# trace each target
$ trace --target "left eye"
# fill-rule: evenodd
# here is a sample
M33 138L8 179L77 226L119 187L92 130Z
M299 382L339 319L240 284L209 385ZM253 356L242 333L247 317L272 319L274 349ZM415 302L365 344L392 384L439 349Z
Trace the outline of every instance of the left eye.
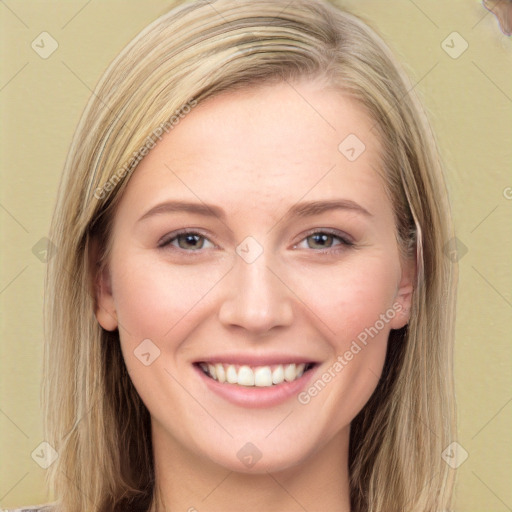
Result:
M353 244L341 236L326 232L316 232L309 235L300 242L296 247L300 248L306 248L319 250L324 249L328 249L334 246L343 245L351 245ZM304 247L304 242L307 245Z
M160 245L160 247L171 245L180 249L194 251L202 249L208 246L209 243L212 248L213 245L207 238L200 234L191 232L187 232L185 233L181 233L174 236L173 237L163 241Z

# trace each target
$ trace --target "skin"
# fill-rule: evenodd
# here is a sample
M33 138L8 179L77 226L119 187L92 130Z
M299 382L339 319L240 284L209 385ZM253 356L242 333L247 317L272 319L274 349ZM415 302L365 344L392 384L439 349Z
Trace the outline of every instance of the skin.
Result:
M415 271L413 263L400 260L391 204L378 171L381 162L379 140L371 129L373 122L358 104L317 80L293 84L283 83L224 93L200 104L145 157L129 181L114 218L112 254L98 281L97 319L106 330L118 329L126 365L137 391L150 411L157 483L167 509L209 511L349 511L348 450L350 423L373 393L383 368L389 331L407 324ZM192 363L219 354L295 354L317 362L311 384L321 377L360 334L395 304L400 310L307 405L300 403L295 396L278 405L256 410L235 405L207 389ZM154 206L168 200L211 204L223 209L225 219L188 212L165 212L138 219ZM335 199L351 200L370 213L366 214L354 209L334 209L308 216L285 215L297 203ZM349 133L364 141L366 150L352 163L337 148ZM234 251L248 235L255 239L264 252L249 264ZM143 339L151 339L161 354L147 367L133 353ZM236 455L248 441L261 452L261 459L249 469ZM179 240L172 234L183 228L203 234L205 238ZM347 245L336 236L320 239L310 234L333 229L354 245ZM170 245L157 247L165 236Z
M508 36L512 36L512 1L508 0L495 0L492 2L489 0L484 0L484 6L495 15L498 20L498 22L503 33Z

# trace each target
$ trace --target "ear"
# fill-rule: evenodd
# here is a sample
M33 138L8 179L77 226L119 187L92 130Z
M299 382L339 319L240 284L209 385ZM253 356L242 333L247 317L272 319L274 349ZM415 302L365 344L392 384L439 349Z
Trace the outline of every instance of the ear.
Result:
M405 326L409 322L415 281L416 283L416 263L415 258L411 258L405 261L402 261L402 268L401 277L395 297L392 309L396 311L396 314L390 322L391 329L399 329Z
M93 285L95 301L95 315L102 328L109 331L114 331L118 326L118 322L114 298L113 298L110 269L108 264L101 266L99 259L100 249L98 240L95 238L91 240L90 249L90 265L93 270Z

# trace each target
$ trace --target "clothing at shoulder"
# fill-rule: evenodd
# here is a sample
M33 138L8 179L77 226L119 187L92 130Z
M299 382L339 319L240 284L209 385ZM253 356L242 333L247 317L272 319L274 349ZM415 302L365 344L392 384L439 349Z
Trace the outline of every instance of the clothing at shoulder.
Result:
M38 505L36 506L29 506L21 508L13 509L6 509L0 508L0 512L51 512L53 506L49 505Z

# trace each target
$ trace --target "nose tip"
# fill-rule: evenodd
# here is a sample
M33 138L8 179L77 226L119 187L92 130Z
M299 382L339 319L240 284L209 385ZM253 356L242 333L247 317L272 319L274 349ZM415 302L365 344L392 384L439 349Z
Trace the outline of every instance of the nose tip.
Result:
M225 284L226 293L219 310L219 321L226 326L237 326L245 329L255 334L262 334L276 327L289 326L293 320L293 311L290 293L284 283L268 265L267 259L262 256L255 261L248 263L241 258L238 259L231 273L230 279Z

